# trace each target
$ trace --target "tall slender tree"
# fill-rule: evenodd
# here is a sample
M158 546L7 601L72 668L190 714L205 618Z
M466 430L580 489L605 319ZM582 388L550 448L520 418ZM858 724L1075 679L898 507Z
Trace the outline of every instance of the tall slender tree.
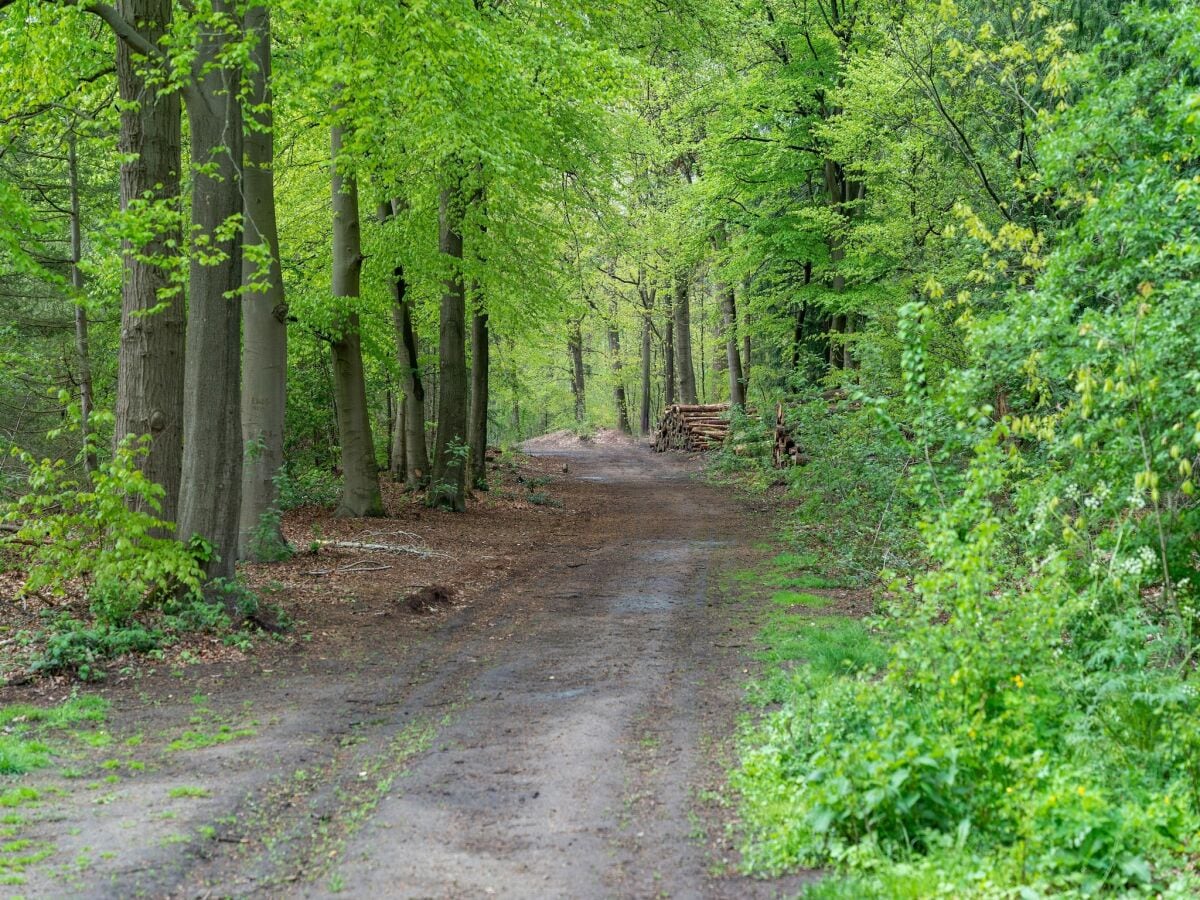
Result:
M339 517L381 516L384 512L367 400L359 315L356 305L361 293L360 283L363 260L357 177L345 170L346 163L342 156L343 128L336 123L331 130L331 172L333 223L333 297L344 305L331 342L335 398L341 454L343 485L337 509Z
M468 445L468 383L465 346L465 325L466 303L463 272L463 204L462 177L457 163L451 163L450 184L441 190L439 202L439 249L447 269L444 280L440 312L439 348L440 368L436 441L433 465L433 480L429 492L429 503L456 511L465 511L465 485Z
M244 201L243 338L242 433L245 450L238 554L242 558L286 546L277 518L266 515L276 505L276 479L283 467L287 366L287 311L280 259L274 187L274 126L271 84L271 30L269 9L264 5L251 6L245 13L245 30L252 43L249 59L243 190Z

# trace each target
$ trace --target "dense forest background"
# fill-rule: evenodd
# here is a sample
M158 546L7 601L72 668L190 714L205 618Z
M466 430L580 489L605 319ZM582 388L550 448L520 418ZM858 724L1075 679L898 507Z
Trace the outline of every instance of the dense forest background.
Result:
M1200 241L1200 9L1193 4L1102 0L622 0L616 3L426 0L395 4L0 0L0 491L30 591L86 591L96 620L114 625L185 587L215 596L236 594L235 562L286 555L279 517L298 504L335 504L347 517L381 514L380 478L394 478L451 511L486 485L485 450L559 428L649 433L670 403L732 402L733 429L716 467L761 487L777 481L805 502L846 571L877 586L887 661L832 667L828 678L780 687L740 769L753 866L835 865L860 874L845 896L1192 891L1200 813L1200 721L1193 679L1199 640L1193 467L1200 449ZM810 463L778 474L768 464L777 402Z

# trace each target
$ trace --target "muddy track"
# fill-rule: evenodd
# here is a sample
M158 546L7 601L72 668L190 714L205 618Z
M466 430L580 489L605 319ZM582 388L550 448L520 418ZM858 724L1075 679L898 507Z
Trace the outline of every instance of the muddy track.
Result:
M254 718L244 738L185 755L162 756L97 810L68 801L38 826L66 854L89 856L75 874L46 868L31 873L24 895L120 896L631 897L764 897L793 895L801 882L758 882L737 875L720 789L744 682L754 611L722 591L725 575L753 560L770 523L731 493L696 482L687 463L631 444L553 451L571 472L559 480L572 502L589 514L549 521L515 571L430 627L409 634L403 621L379 613L365 621L349 653L219 668L184 678L172 700L144 709L131 691L114 696L117 722L124 711L144 731L166 734L179 725L190 694L206 692L206 713L234 730ZM193 783L209 794L167 807L162 798Z

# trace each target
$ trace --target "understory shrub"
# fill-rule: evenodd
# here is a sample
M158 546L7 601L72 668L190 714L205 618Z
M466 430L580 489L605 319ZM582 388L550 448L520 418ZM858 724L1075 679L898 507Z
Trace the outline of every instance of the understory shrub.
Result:
M949 302L939 284L900 311L902 398L877 405L909 447L906 492L917 509L925 563L894 574L882 620L892 648L885 674L802 679L780 708L748 731L736 783L743 796L749 866L774 872L798 865L833 867L848 877L812 891L813 896L1196 896L1200 817L1200 699L1195 684L1200 645L1194 465L1200 461L1200 176L1195 163L1200 137L1200 8L1132 7L1096 51L1073 68L1081 94L1040 138L1044 199L1057 205L1060 229L1049 247L1039 231L1011 222L994 231L961 207L961 239L980 259L973 276L988 296L962 317L971 364L934 381L929 363L930 331ZM823 506L809 520L825 528Z
M20 449L13 452L28 472L27 492L4 508L0 520L16 528L14 541L10 542L26 573L22 593L44 592L61 598L74 585L82 585L97 621L107 624L122 624L141 607L179 592L197 592L204 574L196 551L171 537L175 527L157 517L164 489L147 479L138 467L138 459L148 451L145 441L130 436L88 477L75 474L63 460L37 460Z

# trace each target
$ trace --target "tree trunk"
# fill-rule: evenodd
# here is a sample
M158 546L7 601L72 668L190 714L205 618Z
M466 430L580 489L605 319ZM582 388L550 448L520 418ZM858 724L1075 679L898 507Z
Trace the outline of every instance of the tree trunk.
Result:
M568 339L568 344L571 360L571 386L574 399L574 414L576 423L582 425L586 418L585 372L583 356L582 319L571 323L571 329Z
M665 316L662 333L664 364L664 407L669 407L675 403L677 391L673 334L674 330L673 298L672 293L667 293Z
M367 400L358 311L351 311L341 320L339 332L331 344L334 378L334 387L343 475L343 489L335 515L345 517L377 516L384 514ZM342 145L342 128L334 125L331 132L333 235L333 271L332 288L334 297L348 300L347 307L354 307L359 296L362 262L357 179L339 170L338 159Z
M179 505L178 534L184 541L198 535L211 545L214 555L205 568L210 578L233 578L237 553L243 457L240 406L240 343L242 246L241 233L230 227L243 213L241 174L243 125L239 100L241 72L220 63L241 36L236 29L201 29L186 95L193 171L191 241L195 249L190 264L183 409L183 458ZM213 0L213 11L232 17L236 12L234 0Z
M639 290L641 297L643 312L641 335L641 373L640 396L640 432L643 436L649 434L651 425L651 382L652 350L652 319L656 290L640 286Z
M251 52L255 68L249 75L248 99L254 109L254 122L244 135L245 169L243 173L244 245L258 249L244 254L242 269L243 339L242 432L244 455L239 535L239 558L249 558L269 549L288 546L276 519L263 518L276 504L276 478L282 469L287 371L287 308L282 280L273 183L273 123L271 86L271 31L268 7L259 5L247 9L244 29L257 40Z
M731 286L719 285L718 290L721 298L723 326L725 331L726 353L730 390L730 405L735 406L744 406L746 401L744 380L739 352L736 324L737 320L735 289Z
M393 480L399 483L407 482L407 434L406 430L407 404L405 397L402 393L395 398L393 409L393 424L390 466L390 470Z
M750 317L747 311L743 317L743 350L742 369L744 389L745 395L748 400L750 390L751 378L752 348L750 330Z
M68 168L70 203L70 277L74 298L74 318L76 363L79 375L81 457L86 475L90 475L96 469L97 461L95 450L92 444L90 427L94 401L89 342L89 328L87 312L83 295L83 275L80 265L82 258L82 231L76 136L72 129L68 138Z
M170 266L160 261L177 259L183 238L177 225L167 224L140 247L124 242L115 437L118 441L128 435L150 435L150 450L140 466L147 478L165 488L159 517L172 522L178 518L183 442L185 339L185 301L182 287ZM123 213L147 201L173 211L179 203L181 156L181 110L179 93L170 89L159 94L141 73L147 62L118 39L116 65L121 111L118 147L121 158L120 200ZM156 46L170 28L173 0L118 0L118 11ZM146 315L162 303L161 311Z
M451 267L445 280L440 312L440 382L433 480L429 495L429 503L457 511L465 511L465 488L467 437L467 375L465 353L465 294L462 270L463 248L462 225L463 216L461 183L456 172L455 183L441 192L439 208L439 248Z
M473 488L487 490L487 478L486 457L488 430L490 355L489 317L486 311L476 311L472 318L471 343L472 362L471 377L471 402L469 416L470 450L470 477ZM475 292L476 304L480 303L482 299L477 285Z
M608 326L608 339L614 384L614 402L616 407L618 428L623 433L631 433L625 389L623 378L623 370L620 349L620 337L617 319L617 306L614 300L611 309L611 314Z
M428 482L429 462L425 430L426 414L426 393L419 365L418 349L412 319L412 307L403 266L398 260L393 270L392 289L393 297L392 314L398 364L403 392L403 413L400 417L404 424L404 461L405 483L411 489L423 488ZM398 216L405 206L405 202L396 197L390 201L390 216ZM381 221L389 214L380 210Z
M676 274L673 310L675 338L675 354L679 375L679 389L682 403L693 405L697 403L696 383L692 353L690 318L689 287L690 273L684 271Z

